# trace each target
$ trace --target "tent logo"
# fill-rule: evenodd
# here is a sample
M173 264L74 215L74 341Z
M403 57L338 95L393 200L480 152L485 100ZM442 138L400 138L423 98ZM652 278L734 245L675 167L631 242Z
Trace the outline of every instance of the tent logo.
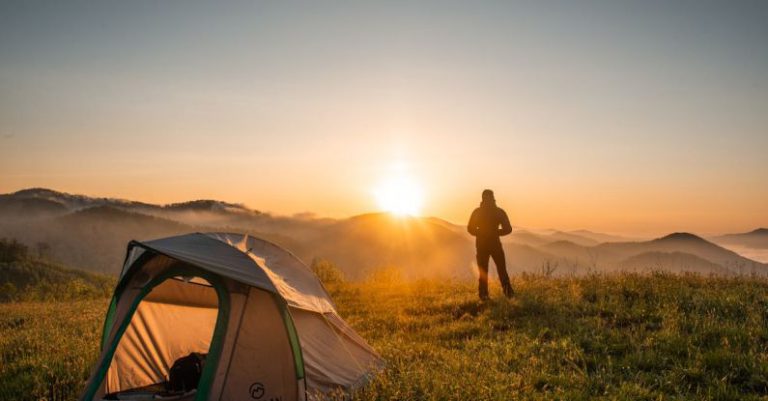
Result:
M250 386L249 391L251 398L256 399L256 400L260 399L264 396L265 392L265 389L263 384L258 382L255 382Z

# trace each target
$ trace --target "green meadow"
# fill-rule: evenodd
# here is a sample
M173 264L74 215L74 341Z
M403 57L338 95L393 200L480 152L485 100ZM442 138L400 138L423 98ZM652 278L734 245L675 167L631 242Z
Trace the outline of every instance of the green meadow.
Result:
M477 301L473 284L429 281L402 283L393 275L379 275L367 282L351 283L323 274L340 313L386 359L386 368L353 397L359 400L595 400L753 400L768 399L768 283L764 279L660 275L621 275L557 278L530 275L514 277L516 296L508 302L495 287L493 300L485 304ZM0 305L0 400L71 400L77 397L96 357L106 299L76 301L14 302Z

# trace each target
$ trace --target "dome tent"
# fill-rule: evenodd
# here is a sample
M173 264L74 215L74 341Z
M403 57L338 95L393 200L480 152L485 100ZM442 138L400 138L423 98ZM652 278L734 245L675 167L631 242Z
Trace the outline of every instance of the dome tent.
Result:
M223 233L196 233L143 242L133 241L128 245L126 259L104 325L101 353L81 400L117 399L274 400L283 401L313 399L334 390L348 391L365 382L371 372L381 365L381 359L373 349L340 318L327 292L312 271L291 253L269 242L246 235ZM193 352L207 355L196 390L180 395L163 392L173 362Z

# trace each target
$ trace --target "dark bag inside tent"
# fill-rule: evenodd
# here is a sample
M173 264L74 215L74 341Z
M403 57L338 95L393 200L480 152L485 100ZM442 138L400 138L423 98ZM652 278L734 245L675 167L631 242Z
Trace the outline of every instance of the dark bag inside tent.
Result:
M187 356L177 359L171 367L167 384L167 391L172 392L186 392L197 388L201 376L205 361L205 355L193 352Z
M207 281L197 277L190 278L172 277L155 286L139 303L117 347L111 364L106 376L107 386L110 390L103 399L118 400L185 400L194 398L204 368L205 358L209 350L218 315L218 303L216 291Z

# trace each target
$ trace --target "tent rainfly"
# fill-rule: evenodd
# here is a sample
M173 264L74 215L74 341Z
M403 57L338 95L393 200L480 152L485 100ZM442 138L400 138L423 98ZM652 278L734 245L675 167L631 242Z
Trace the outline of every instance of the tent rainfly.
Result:
M144 242L131 241L128 246L126 258L104 325L100 356L80 400L88 401L114 399L151 400L237 400L284 401L320 399L332 392L347 392L363 384L383 363L376 352L340 318L329 296L315 274L294 255L274 244L251 236L227 233L194 233ZM204 356L196 388L186 391L170 391L171 369L175 362L192 353Z

